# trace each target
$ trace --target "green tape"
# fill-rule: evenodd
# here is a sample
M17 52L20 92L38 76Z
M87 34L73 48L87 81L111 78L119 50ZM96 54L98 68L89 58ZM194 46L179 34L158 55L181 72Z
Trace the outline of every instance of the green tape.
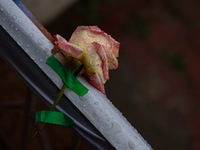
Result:
M36 111L35 125L38 122L42 122L54 124L66 126L72 128L74 128L74 122L70 117L65 114L60 112L50 111L38 111L37 113Z
M83 95L87 94L88 90L79 80L77 80L75 76L64 66L52 55L53 56L50 56L46 62L60 77L62 80L68 87L69 88L73 91L80 96L85 96Z

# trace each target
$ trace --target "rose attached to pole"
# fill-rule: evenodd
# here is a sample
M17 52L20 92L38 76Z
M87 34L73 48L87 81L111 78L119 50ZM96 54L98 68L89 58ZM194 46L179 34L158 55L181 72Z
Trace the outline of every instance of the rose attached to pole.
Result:
M39 122L43 122L36 130L35 135L44 127L46 121L48 123L58 124L62 125L62 119L65 118L63 125L67 126L68 125L73 126L73 120L67 116L57 112L53 112L57 104L64 93L65 89L68 87L73 91L81 97L87 93L88 89L81 84L76 78L77 75L83 74L88 80L92 85L105 94L105 90L104 85L109 78L109 69L115 69L118 67L118 63L117 59L119 51L119 42L115 41L112 37L100 29L96 26L79 26L74 32L71 37L69 41L65 40L64 38L59 35L55 35L55 43L54 48L52 52L54 56L52 56L48 59L46 63L60 76L64 84L57 98L52 106L49 111L41 111L36 113L36 119L35 123ZM57 122L51 117L54 117L57 116L57 118L62 118Z
M109 69L115 69L118 67L118 63L117 58L119 55L119 42L115 41L112 37L103 31L101 30L96 26L79 26L74 32L71 37L69 41L67 41L62 37L59 34L55 35L56 40L56 44L55 48L52 52L55 54L59 52L61 52L65 57L68 60L72 57L82 62L85 68L85 72L83 75L87 77L89 82L99 90L103 93L105 94L105 92L104 85L109 78Z

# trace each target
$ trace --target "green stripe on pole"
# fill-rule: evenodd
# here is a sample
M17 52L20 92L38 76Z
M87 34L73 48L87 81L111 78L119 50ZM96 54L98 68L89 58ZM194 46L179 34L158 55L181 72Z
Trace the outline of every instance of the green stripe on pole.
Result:
M60 77L62 80L69 88L70 89L80 96L85 96L83 95L87 94L88 90L79 80L77 80L75 76L64 66L52 55L53 56L50 56L46 62Z
M50 111L38 111L37 113L36 111L35 125L38 122L42 122L54 124L66 126L72 128L74 128L74 122L70 117L65 114L60 112Z

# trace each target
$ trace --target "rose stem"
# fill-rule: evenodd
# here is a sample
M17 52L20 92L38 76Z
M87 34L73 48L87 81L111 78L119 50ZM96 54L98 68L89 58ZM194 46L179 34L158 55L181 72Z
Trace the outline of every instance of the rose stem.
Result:
M65 91L67 87L67 86L68 85L64 84L61 89L61 90L58 95L51 108L50 109L52 112L54 110L61 98Z
M67 87L67 86L68 85L64 84L61 89L56 99L50 109L50 111L53 111L57 105L64 93ZM43 122L42 123L37 129L36 127L36 130L32 137L36 136L38 132L39 133L45 125L47 123ZM84 66L82 65L75 70L77 71L74 71L74 76L78 76L81 71L82 70Z
M53 111L57 105L63 95L65 90L66 90L67 86L68 85L64 84L61 89L56 99L50 109L50 111ZM33 136L33 137L37 135L37 133L39 133L45 125L47 123L43 122L42 123L39 127L37 127L35 132Z

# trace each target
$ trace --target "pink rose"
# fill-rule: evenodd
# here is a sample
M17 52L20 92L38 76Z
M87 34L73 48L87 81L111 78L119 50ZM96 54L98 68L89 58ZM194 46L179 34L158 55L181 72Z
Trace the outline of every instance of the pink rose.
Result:
M90 83L98 89L105 94L104 84L109 78L109 72L108 74L109 69L116 69L118 66L118 62L116 58L118 57L119 47L120 43L116 41L109 35L103 31L102 31L96 26L80 26L74 31L68 43L63 37L62 38L59 34L55 35L56 41L55 40L56 48L60 49L67 59L70 57L73 57L79 60L84 64L86 70L84 75L88 77Z

